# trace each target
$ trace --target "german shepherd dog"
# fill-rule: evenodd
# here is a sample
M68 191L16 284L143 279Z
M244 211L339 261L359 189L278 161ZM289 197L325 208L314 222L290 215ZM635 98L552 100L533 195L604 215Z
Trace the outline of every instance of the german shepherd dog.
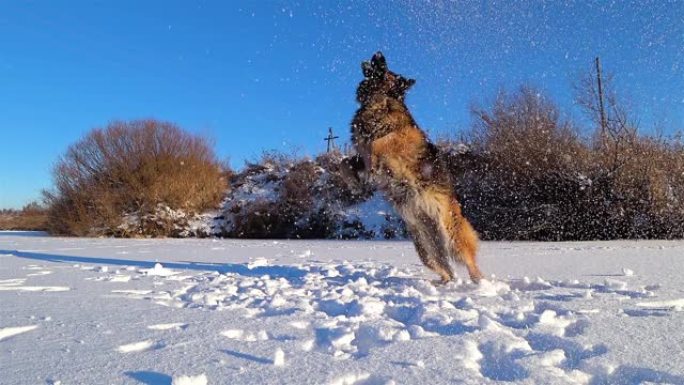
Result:
M425 133L419 128L404 102L406 92L415 82L389 70L385 59L381 52L377 52L370 61L362 63L363 79L357 89L357 100L360 104L351 124L351 136L357 155L345 159L342 169L355 183L359 183L362 177L371 181L383 192L403 219L422 263L440 276L443 284L454 278L449 262L451 258L466 265L472 282L478 283L483 276L476 263L478 240L477 234L462 213L454 192L445 161L437 147L428 140Z

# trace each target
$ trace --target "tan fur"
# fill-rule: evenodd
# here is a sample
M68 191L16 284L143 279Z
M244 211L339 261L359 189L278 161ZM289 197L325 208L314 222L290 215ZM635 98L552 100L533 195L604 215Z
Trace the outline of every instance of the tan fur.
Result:
M465 264L472 281L477 282L483 277L476 263L478 235L461 212L461 208L455 196L448 172L436 147L429 142L425 134L417 125L403 102L404 95L413 82L389 71L382 55L377 53L370 62L364 63L363 67L366 78L359 86L357 97L361 105L352 122L352 140L367 174L387 196L404 220L422 263L438 274L444 283L453 279L453 273L449 264L449 259Z

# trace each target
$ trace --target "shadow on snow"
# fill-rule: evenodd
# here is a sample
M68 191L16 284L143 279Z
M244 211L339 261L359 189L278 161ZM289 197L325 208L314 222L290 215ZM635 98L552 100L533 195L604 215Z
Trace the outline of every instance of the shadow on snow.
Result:
M231 273L243 276L258 277L268 275L274 278L284 278L294 282L299 282L309 272L293 266L276 265L266 266L261 266L250 268L247 264L231 263L217 263L144 261L125 259L62 255L12 250L0 250L0 254L10 254L22 258L51 262L69 263L113 265L124 266L134 266L142 268L153 268L156 263L161 263L163 267L171 269L216 272L223 274Z
M165 374L151 371L138 371L136 372L125 372L126 375L134 379L143 384L148 385L172 385L172 377Z

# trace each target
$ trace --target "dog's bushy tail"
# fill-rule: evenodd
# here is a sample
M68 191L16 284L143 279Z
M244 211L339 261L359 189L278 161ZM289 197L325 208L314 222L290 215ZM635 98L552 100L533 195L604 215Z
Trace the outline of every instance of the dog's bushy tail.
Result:
M470 277L473 282L478 282L483 276L477 265L476 256L478 249L478 237L477 233L469 222L462 214L460 205L456 199L452 197L448 201L448 208L443 215L443 222L446 232L447 242L449 243L448 248L452 257L456 262L460 262L466 265Z

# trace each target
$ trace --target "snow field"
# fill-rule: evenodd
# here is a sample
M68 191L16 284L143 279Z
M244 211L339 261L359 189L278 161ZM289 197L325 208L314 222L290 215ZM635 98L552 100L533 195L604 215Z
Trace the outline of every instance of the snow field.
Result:
M164 384L279 383L356 384L466 383L633 384L645 382L684 384L684 355L680 356L682 337L670 333L683 325L682 281L647 268L659 260L665 266L679 265L684 243L664 243L671 251L645 244L604 243L566 244L492 244L497 253L519 254L513 262L499 257L497 272L511 271L503 278L492 276L477 286L460 279L446 285L434 285L435 276L421 267L407 242L232 242L213 251L233 254L242 262L216 262L188 257L202 252L217 242L182 242L175 246L192 243L192 252L167 246L170 241L129 241L131 259L119 259L114 251L127 242L108 240L68 240L84 247L76 250L56 250L57 239L0 238L0 286L5 287L60 287L66 290L0 291L3 307L0 313L0 357L12 369L8 384L32 384L35 370L22 365L21 355L31 355L44 362L40 381ZM631 256L650 252L652 257L643 263ZM76 341L67 349L52 349L65 341ZM72 356L84 349L90 354L76 354L74 361L52 358ZM40 251L29 250L37 240L45 244ZM485 244L482 266L490 272ZM566 269L564 263L583 265L574 271ZM100 373L89 370L93 367L108 368ZM591 255L594 264L581 264ZM34 337L46 342L31 345ZM93 324L92 331L82 325Z

